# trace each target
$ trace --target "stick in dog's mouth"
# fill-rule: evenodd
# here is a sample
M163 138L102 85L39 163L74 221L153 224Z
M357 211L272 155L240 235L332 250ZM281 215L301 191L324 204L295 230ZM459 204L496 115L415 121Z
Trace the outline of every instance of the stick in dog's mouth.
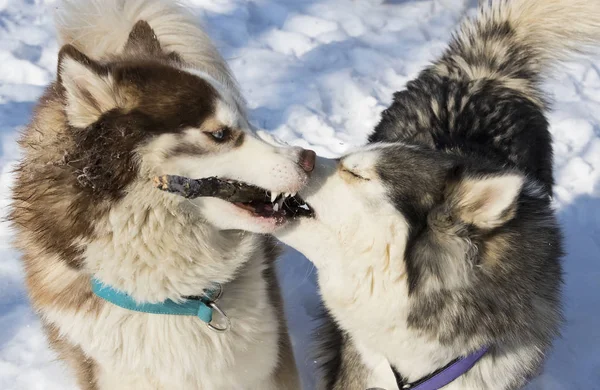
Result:
M214 177L194 179L173 175L163 175L154 178L154 184L156 188L191 199L201 197L215 197L227 201L260 217L293 219L301 217L314 217L313 211L305 201L295 194L275 194L265 189L246 183Z

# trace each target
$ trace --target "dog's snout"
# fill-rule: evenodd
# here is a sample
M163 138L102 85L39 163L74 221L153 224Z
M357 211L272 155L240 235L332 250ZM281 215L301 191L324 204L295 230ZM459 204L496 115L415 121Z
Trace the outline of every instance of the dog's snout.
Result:
M314 169L316 157L316 153L312 150L308 149L304 149L300 152L299 156L299 159L298 163L303 170L308 173L312 172Z

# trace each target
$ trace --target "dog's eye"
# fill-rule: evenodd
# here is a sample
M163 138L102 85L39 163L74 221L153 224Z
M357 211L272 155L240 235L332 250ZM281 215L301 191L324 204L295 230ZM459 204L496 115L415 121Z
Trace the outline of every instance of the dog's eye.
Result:
M207 133L214 141L218 142L222 142L226 141L229 137L231 132L230 129L226 128L221 128L219 130Z

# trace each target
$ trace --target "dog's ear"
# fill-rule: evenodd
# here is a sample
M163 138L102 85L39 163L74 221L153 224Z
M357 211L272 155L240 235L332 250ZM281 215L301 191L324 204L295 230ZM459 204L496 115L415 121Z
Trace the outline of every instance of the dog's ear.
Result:
M454 218L458 218L462 223L470 224L482 229L491 229L499 226L514 218L517 200L523 186L525 178L520 173L510 172L495 175L475 176L464 176L458 179L448 190L445 209L449 211Z
M66 106L66 112L69 123L73 126L84 128L95 122L105 112L117 107L117 100L113 81L106 69L70 45L65 45L60 49L58 63L58 81L65 90Z
M131 53L155 55L163 55L159 41L154 31L146 21L140 19L133 27L129 35L128 40L125 45L124 50L127 53Z

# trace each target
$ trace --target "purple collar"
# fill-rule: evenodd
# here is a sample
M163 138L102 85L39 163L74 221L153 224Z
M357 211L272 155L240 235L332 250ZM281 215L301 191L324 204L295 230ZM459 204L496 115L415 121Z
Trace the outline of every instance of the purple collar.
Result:
M392 367L400 390L408 389L413 390L437 390L449 384L472 368L485 354L488 350L488 346L481 349L465 357L461 357L454 360L444 367L412 383L407 383L392 365Z

